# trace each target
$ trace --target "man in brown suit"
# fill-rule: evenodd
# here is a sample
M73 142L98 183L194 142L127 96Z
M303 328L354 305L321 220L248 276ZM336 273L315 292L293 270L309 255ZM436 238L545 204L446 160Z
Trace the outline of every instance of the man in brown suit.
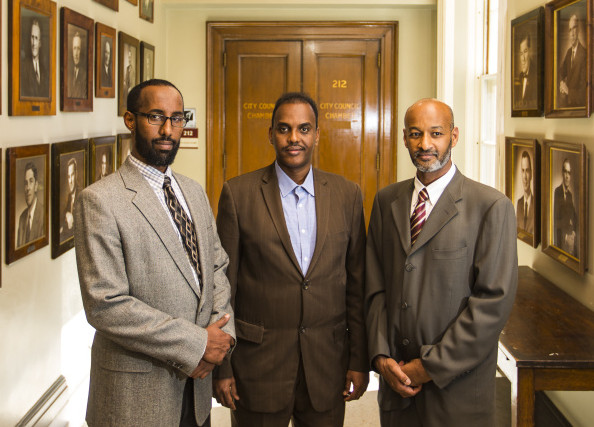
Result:
M292 418L295 426L343 426L345 401L359 399L369 383L363 308L363 291L365 232L361 192L358 186L342 177L312 168L312 156L319 137L317 106L311 98L299 92L282 95L275 105L269 137L276 153L276 162L266 168L232 179L224 184L219 204L217 224L222 244L231 259L227 272L232 289L232 302L236 311L237 344L230 362L220 367L214 384L216 397L223 405L232 408L232 422L238 426L273 426L286 427Z
M381 426L421 426L425 427L460 426L494 426L495 400L495 378L498 337L512 308L517 282L516 227L515 213L511 201L498 191L464 177L451 162L451 148L457 144L459 131L454 125L453 113L447 105L436 100L424 99L410 107L405 116L404 141L417 171L417 177L384 187L376 196L369 225L366 260L366 310L371 365L381 374L379 397Z

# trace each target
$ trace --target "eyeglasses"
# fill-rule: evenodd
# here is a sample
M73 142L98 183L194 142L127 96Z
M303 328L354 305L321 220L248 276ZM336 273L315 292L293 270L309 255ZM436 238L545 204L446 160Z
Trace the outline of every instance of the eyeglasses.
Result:
M152 125L163 126L169 118L171 122L171 126L179 128L184 128L188 120L183 116L172 116L170 117L160 114L137 112L132 112L133 114L138 115L144 116L148 119L148 123Z

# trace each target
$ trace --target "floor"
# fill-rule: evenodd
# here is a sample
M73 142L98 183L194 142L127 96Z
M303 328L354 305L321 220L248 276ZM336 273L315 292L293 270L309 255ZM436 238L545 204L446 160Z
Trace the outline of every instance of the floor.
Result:
M347 403L344 427L379 427L379 416L377 402L378 381L376 374L371 374L368 390L360 400ZM81 427L86 426L84 418L88 388L88 381L84 381L72 394L68 402L49 427ZM497 376L497 427L507 427L511 426L510 393L510 384L505 377ZM212 427L231 427L230 418L228 409L221 406L213 400L213 408L211 414Z

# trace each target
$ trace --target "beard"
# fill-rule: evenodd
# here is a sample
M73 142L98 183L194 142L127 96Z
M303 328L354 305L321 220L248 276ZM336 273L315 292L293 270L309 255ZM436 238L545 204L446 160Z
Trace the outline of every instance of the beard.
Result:
M146 139L137 134L136 137L136 149L149 166L158 166L156 167L168 166L172 164L177 154L180 144L180 140L176 140L170 137L158 138L151 140L150 142ZM173 143L173 146L171 150L157 150L154 148L156 143L164 141L168 141Z
M411 158L416 168L421 172L426 173L438 171L442 168L447 164L451 157L452 140L451 138L449 144L446 150L440 158L439 153L435 150L419 150L411 154ZM416 159L421 155L425 155L427 154L431 154L436 156L436 161L429 165L425 165Z

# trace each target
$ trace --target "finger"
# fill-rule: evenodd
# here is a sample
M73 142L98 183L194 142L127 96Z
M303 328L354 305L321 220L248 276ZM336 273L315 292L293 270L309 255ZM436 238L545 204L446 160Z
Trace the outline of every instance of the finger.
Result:
M230 318L230 316L229 314L225 314L224 316L212 324L210 325L220 329L225 326L228 322Z
M234 400L239 400L240 398L238 394L236 385L235 381L233 381L230 388L232 396Z

